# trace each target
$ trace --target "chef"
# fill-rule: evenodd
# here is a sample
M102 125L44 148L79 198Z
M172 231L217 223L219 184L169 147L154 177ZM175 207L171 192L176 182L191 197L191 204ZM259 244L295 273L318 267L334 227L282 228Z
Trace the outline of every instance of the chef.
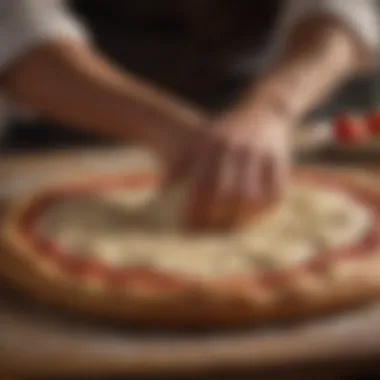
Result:
M330 93L348 79L372 68L375 61L379 36L375 0L287 0L282 1L218 0L83 0L71 1L49 0L0 0L0 88L2 96L1 112L3 129L17 128L40 141L55 135L58 140L68 137L61 132L98 136L144 145L157 154L164 163L170 178L186 178L192 185L194 197L209 197L210 202L220 196L262 202L282 192L289 173L292 129L304 115L315 107ZM28 117L17 120L25 112ZM230 203L238 211L238 203Z

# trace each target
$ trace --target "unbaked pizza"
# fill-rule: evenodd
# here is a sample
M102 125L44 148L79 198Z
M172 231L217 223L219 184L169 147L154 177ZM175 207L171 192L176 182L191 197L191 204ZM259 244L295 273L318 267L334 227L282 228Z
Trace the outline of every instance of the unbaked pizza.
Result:
M39 192L13 206L5 219L2 236L8 250L1 255L0 267L9 280L31 294L45 301L87 313L135 324L178 326L210 326L254 324L260 322L313 315L374 299L380 294L380 190L374 175L353 172L348 174L314 168L298 170L282 200L241 227L227 231L197 231L191 233L182 227L186 210L183 190L179 189L162 196L153 173L132 173L121 176L70 184Z

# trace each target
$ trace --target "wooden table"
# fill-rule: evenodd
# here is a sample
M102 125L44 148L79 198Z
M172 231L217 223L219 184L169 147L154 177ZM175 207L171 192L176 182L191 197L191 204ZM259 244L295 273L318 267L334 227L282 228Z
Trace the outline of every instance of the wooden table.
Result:
M380 305L374 305L352 312L320 320L298 323L292 326L278 326L264 329L202 334L167 333L163 332L147 333L100 325L37 305L9 289L3 284L0 296L0 369L20 379L34 374L40 378L51 375L103 375L108 379L110 374L144 375L173 374L180 372L189 374L214 373L209 379L222 378L221 372L230 373L232 379L248 378L247 372L266 379L269 374L281 374L281 378L296 379L295 370L308 379L319 378L328 379L341 371L356 370L365 362L377 366L375 361L380 355ZM133 150L120 149L112 151L59 153L44 156L0 157L0 197L6 207L11 199L50 183L92 174L126 171L138 167L153 167L152 161L146 154ZM328 376L317 371L329 369Z

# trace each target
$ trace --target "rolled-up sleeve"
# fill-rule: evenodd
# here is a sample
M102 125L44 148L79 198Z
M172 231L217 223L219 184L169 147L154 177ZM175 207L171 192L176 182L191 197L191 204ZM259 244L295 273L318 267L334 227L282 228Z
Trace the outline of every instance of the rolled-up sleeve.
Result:
M380 33L378 12L376 0L286 0L281 21L282 31L285 35L298 23L303 21L309 17L318 14L324 14L330 16L335 17L344 23L355 35L366 50L370 53L376 53L379 51L380 37Z
M0 73L11 64L14 60L40 44L51 40L62 39L68 39L88 40L89 37L85 27L81 23L70 11L65 4L65 2L60 0L0 0Z

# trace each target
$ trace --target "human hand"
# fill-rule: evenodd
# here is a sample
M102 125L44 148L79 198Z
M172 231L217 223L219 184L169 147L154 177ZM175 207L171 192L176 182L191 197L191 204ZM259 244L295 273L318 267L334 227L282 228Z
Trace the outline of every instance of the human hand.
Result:
M249 110L232 112L210 123L200 130L193 131L183 138L177 146L178 152L173 162L171 176L185 179L190 187L190 206L192 210L192 220L198 227L209 226L226 228L237 224L254 212L258 211L280 196L285 185L289 171L290 157L290 144L289 139L293 120L279 117L269 109L253 108Z

